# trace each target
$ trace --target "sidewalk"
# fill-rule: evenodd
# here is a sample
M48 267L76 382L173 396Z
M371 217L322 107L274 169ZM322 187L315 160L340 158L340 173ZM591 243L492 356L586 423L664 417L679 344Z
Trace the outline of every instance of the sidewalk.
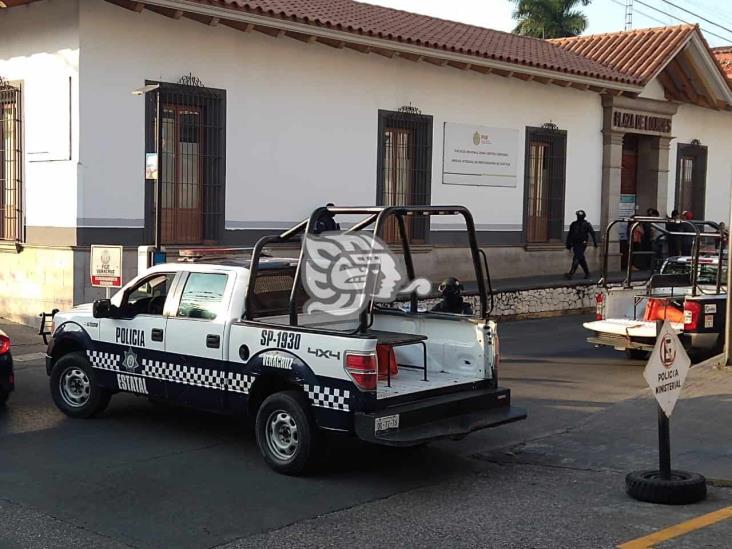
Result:
M600 273L592 273L589 279L584 279L582 273L578 272L571 280L567 280L563 274L541 275L500 279L492 280L493 291L513 291L564 287L589 286L597 283L600 277ZM609 273L608 277L608 281L614 283L622 282L626 276L626 272L619 272ZM632 281L644 281L649 278L650 273L641 271L632 272ZM470 288L475 292L475 282L467 285L466 290Z
M0 318L0 330L3 330L10 338L12 347L11 351L15 360L22 356L46 352L46 347L42 338L38 334L38 329L19 324Z
M593 415L585 422L565 432L533 440L512 448L510 452L485 456L490 460L583 469L604 470L627 473L634 470L658 468L657 407L650 390L646 389L633 398L618 403L606 410ZM701 365L690 370L680 399L670 420L671 436L671 468L701 473L713 484L732 487L732 451L730 443L729 419L732 415L732 372Z

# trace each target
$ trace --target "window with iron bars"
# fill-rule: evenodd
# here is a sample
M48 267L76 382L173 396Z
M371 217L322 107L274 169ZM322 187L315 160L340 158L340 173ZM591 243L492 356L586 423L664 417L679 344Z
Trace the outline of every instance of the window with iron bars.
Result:
M377 205L393 206L404 205L429 205L431 198L432 146L432 117L415 112L404 112L379 110L378 130L379 134L377 168ZM410 242L423 243L427 242L429 217L407 217L405 221L407 236ZM380 235L388 242L395 242L399 240L397 220L393 217L389 217Z
M22 118L21 89L0 78L0 241L23 241L24 235L22 184L22 143Z
M206 88L193 79L194 85L162 83L156 92L147 94L146 121L146 151L159 152L157 181L162 185L161 214L161 244L216 244L223 239L225 198L226 90ZM151 240L154 231L157 194L154 179L146 188L146 236ZM162 115L158 124L158 105ZM156 147L159 140L162 147Z
M550 128L535 128L529 127L526 131L525 180L524 241L529 244L538 243L560 242L563 238L566 165L566 131Z

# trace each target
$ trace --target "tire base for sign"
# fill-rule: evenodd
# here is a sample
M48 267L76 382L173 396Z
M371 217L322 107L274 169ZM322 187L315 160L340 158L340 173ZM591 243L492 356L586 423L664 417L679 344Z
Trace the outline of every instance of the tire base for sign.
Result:
M698 502L706 498L707 493L706 480L701 474L676 470L671 470L671 480L664 480L659 470L633 471L626 476L626 492L636 500L652 503L675 505L689 504Z

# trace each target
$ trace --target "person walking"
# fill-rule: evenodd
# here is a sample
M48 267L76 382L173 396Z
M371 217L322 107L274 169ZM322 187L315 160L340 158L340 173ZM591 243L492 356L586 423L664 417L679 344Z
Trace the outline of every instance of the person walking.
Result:
M570 225L566 240L566 248L572 251L573 255L572 263L570 271L564 275L566 279L571 279L576 271L579 265L584 272L584 279L591 277L585 256L585 252L590 236L596 249L597 247L597 242L594 230L592 226L586 219L586 214L584 210L578 210L576 213L577 219Z

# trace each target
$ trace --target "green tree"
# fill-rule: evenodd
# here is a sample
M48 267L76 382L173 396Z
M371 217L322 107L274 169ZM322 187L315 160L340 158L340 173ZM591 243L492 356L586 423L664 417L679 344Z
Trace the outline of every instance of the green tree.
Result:
M592 0L510 0L517 5L512 17L518 22L513 32L520 35L542 38L556 38L576 36L582 33L586 28L588 24L587 18L578 7L587 6Z

